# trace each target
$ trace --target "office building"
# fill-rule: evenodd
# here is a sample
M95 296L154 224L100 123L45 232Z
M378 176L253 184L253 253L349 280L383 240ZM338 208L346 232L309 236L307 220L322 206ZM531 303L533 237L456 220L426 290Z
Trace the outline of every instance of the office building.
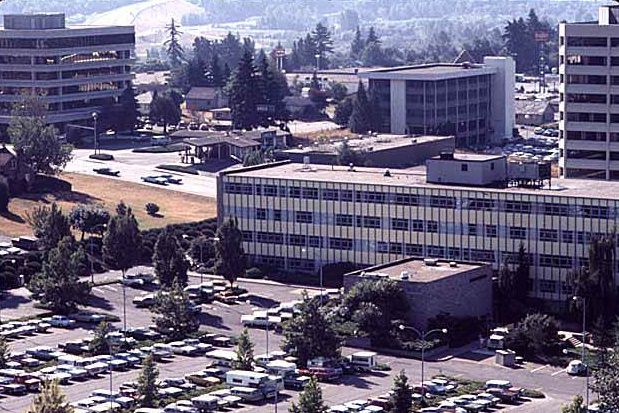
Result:
M252 261L295 272L316 270L326 263L351 262L362 268L386 263L411 256L493 263L495 270L506 261L513 262L521 244L525 247L531 262L530 292L532 296L551 301L562 301L572 293L566 280L569 272L588 263L588 245L594 236L609 233L619 226L619 183L570 179L548 187L549 168L535 165L499 165L504 159L485 161L457 156L445 167L461 171L456 175L443 174L421 167L386 172L384 168L345 167L280 163L221 173L218 179L218 218L237 217L244 236L244 248ZM501 187L496 178L483 172L494 162L496 174L504 176ZM443 182L428 183L427 176L443 178ZM427 164L441 167L445 161ZM470 180L461 179L470 173Z
M62 129L67 122L91 121L92 112L110 102L115 102L132 81L133 76L131 69L134 59L135 34L133 26L103 27L66 27L64 14L4 15L4 26L0 33L0 125L9 123L11 110L14 104L22 100L22 95L28 94L41 95L48 105L48 121Z
M560 154L560 172L562 177L614 180L619 179L619 6L600 6L598 21L582 23L561 23L559 28L560 40Z
M509 57L486 57L483 64L462 63L421 65L372 70L359 73L359 78L369 80L369 90L376 95L378 103L377 109L382 126L378 132L395 134L452 135L456 137L457 147L478 147L499 141L512 135L514 123L514 99L515 67L513 59Z
M428 328L428 320L443 314L460 317L487 318L492 317L493 293L493 287L492 283L493 271L489 264L466 262L447 261L434 259L407 258L398 261L372 267L344 275L344 289L347 291L359 282L389 279L400 284L410 304L408 323L421 330Z

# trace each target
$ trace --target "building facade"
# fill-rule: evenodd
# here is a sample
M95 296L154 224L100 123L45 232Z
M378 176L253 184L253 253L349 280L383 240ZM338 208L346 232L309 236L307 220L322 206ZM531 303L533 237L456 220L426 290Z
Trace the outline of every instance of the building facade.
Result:
M12 106L23 99L23 95L40 95L48 105L48 121L62 127L65 123L91 119L92 111L110 102L114 102L131 83L133 76L131 69L134 59L135 34L133 26L103 27L66 27L64 14L4 15L4 27L0 32L0 124L9 124Z
M526 249L531 263L530 292L532 296L551 301L562 301L572 293L567 282L569 272L588 263L588 249L592 237L610 233L619 226L619 183L582 180L564 180L552 189L498 188L428 184L424 169L392 170L387 175L385 169L289 164L285 163L222 173L218 180L218 218L236 217L243 232L245 250L253 262L293 271L315 271L323 264L349 261L362 268L382 264L412 256L493 263L495 269L505 262L513 262L521 245Z
M511 136L514 124L513 98L514 94L514 63L512 58L485 58L485 64L479 65L469 63L455 64L435 64L373 70L359 73L360 79L368 79L370 90L377 99L377 110L382 125L378 132L398 134L422 134L455 135L457 147L472 147L481 146Z
M599 10L599 18L597 22L560 24L560 108L560 172L562 177L614 180L619 179L619 10L619 6L602 6Z

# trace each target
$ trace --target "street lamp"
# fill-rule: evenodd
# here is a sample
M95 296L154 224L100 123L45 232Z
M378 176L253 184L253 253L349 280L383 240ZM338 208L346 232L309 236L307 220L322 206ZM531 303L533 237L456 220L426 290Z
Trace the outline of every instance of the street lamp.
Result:
M320 70L320 61L321 55L320 53L316 53L315 55L316 61L316 69L317 71Z
M575 296L571 298L575 302L582 301L582 306L583 310L582 317L582 337L581 358L581 362L585 370L585 383L586 387L585 391L586 397L586 406L589 406L589 369L587 364L585 364L585 353L586 331L586 297Z
M252 303L251 300L246 300L246 303L250 305L255 305L261 308L266 311L266 354L268 358L270 354L269 351L269 328L270 324L269 319L269 311L275 308L279 307L280 304L276 304L268 308L263 306L258 303ZM274 405L274 412L277 413L278 411L278 389L276 384L275 390Z
M320 294L320 306L324 305L323 304L324 287L323 282L323 267L322 262L319 262L319 274ZM305 254L309 251L304 246L301 250L303 254Z
M97 120L99 115L98 112L92 112L91 116L92 116L94 124L93 132L94 134L94 152L95 156L97 154L98 144L97 123Z
M421 355L421 390L422 404L425 404L425 389L424 385L425 363L425 356L426 338L430 335L434 333L439 333L447 334L448 330L446 329L434 329L426 332L418 329L414 327L410 326L399 325L398 328L402 331L406 330L410 330L414 332L418 335L422 342Z

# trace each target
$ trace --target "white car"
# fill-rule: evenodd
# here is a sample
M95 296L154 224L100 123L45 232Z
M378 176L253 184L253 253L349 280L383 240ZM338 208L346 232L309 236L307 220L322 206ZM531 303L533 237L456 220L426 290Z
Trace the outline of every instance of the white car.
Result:
M76 321L69 318L65 316L59 315L54 315L46 319L43 320L47 322L52 326L55 327L67 328L71 328L75 326L76 322Z
M168 344L174 354L189 356L197 355L201 352L196 347L187 344L183 341L175 341L177 342L172 342Z
M587 365L581 362L583 361L580 360L574 360L570 361L566 369L566 373L570 375L583 375L586 373L587 369Z

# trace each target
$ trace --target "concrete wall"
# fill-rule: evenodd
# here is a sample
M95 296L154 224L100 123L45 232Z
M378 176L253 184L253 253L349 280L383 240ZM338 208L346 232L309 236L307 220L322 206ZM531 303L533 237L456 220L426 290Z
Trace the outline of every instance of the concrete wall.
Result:
M508 137L512 136L515 120L515 110L514 106L515 92L515 63L512 57L498 57L488 56L484 58L484 64L497 69L497 73L493 76L492 81L491 109L492 113L492 126L494 130L494 141L496 142Z
M426 329L428 320L442 313L457 317L492 317L493 290L492 285L492 268L488 265L483 265L478 268L460 273L431 282L399 281L407 295L411 308L408 321L417 328ZM344 286L346 291L359 281L373 279L356 275L344 275Z
M407 129L406 120L406 112L407 108L406 101L406 80L391 80L390 84L391 96L391 133L396 134L405 134Z

